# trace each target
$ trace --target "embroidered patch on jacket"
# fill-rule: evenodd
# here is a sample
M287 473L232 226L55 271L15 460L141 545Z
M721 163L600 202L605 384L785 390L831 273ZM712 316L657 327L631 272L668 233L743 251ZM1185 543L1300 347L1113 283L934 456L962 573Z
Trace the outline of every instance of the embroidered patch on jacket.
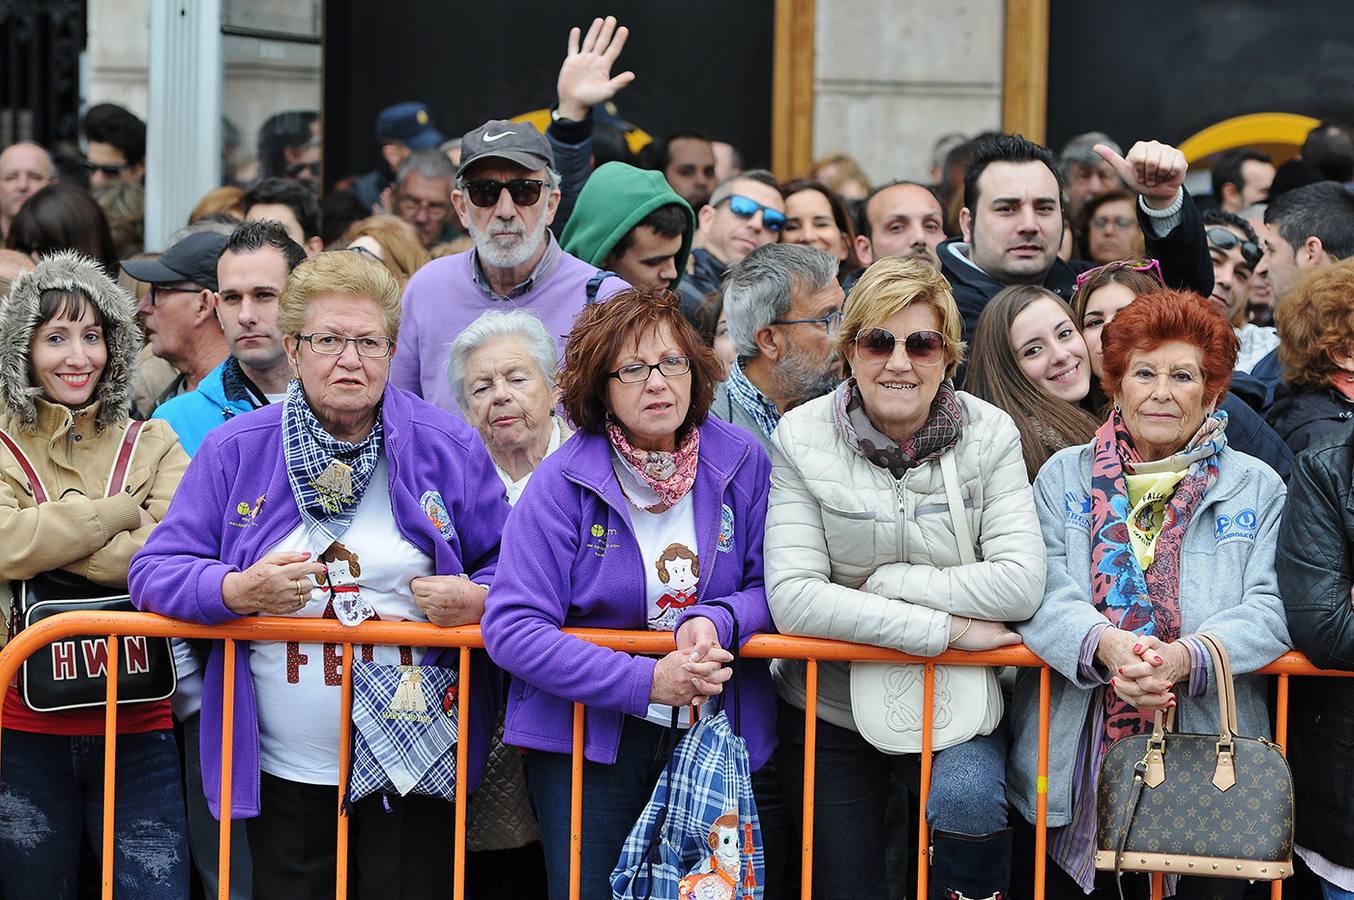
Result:
M1216 522L1215 539L1217 543L1235 540L1254 541L1256 535L1258 519L1255 509L1246 508L1237 512L1234 516L1218 515Z
M721 511L720 528L717 541L717 551L722 552L729 552L732 548L734 540L734 514L732 508L727 504L722 504Z
M263 511L266 495L260 495L251 506L247 501L240 501L235 508L235 512L240 516L237 520L226 523L234 527L245 528L252 527L257 524L257 520Z
M449 541L455 537L455 530L453 526L446 506L439 492L434 490L430 490L423 493L420 503L422 509L429 520L442 536Z

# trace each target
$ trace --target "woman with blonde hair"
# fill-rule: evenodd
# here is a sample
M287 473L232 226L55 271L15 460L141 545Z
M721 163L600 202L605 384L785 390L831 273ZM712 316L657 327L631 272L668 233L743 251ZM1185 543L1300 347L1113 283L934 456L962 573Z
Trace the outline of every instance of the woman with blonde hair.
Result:
M952 378L962 360L961 317L948 283L933 267L914 259L889 257L872 264L853 290L836 344L851 376L835 390L786 412L772 438L772 479L764 545L767 594L772 617L781 633L863 643L932 658L948 649L985 650L1018 642L1007 624L1031 617L1043 595L1045 560L1032 496L1016 427L1006 412L953 386ZM885 812L893 779L917 780L922 681L915 666L822 662L818 668L815 884L829 897L872 896L885 881ZM931 897L1007 895L1011 854L1004 785L1007 740L995 670L978 666L938 670L934 770L925 814L931 829ZM792 810L798 809L804 768L805 663L781 659L773 665L782 741L777 762Z
M356 222L345 231L340 243L348 248L365 254L383 263L403 288L413 274L430 260L429 252L424 248L416 230L405 221L394 215L385 214L372 216Z

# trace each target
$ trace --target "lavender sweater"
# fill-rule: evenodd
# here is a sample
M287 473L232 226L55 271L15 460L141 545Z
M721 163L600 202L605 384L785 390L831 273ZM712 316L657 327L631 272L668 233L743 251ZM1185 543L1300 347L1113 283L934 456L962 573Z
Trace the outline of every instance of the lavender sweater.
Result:
M572 702L585 702L585 757L604 764L615 763L624 716L647 714L655 659L596 646L562 632L562 627L594 627L637 630L646 629L645 568L632 528L629 507L613 472L611 445L605 436L579 432L538 466L508 520L498 572L488 597L482 627L492 659L515 676L509 689L505 743L565 754L572 750ZM679 618L678 627L693 614L710 618L726 648L732 640L733 619L725 608L705 603L720 598L735 610L741 641L756 633L774 632L764 590L762 548L770 475L770 459L748 432L711 417L700 428L700 455L693 497L699 560L698 602ZM746 741L753 770L765 764L776 744L775 708L768 662L759 658L740 660L739 687L725 686L731 720Z
M422 267L410 280L403 295L398 347L390 366L390 382L413 393L457 417L463 417L457 398L452 396L448 376L449 347L462 330L487 310L527 309L540 317L556 342L557 353L562 357L565 338L571 330L575 316L587 303L587 284L600 270L552 245L545 260L553 259L534 274L529 289L509 299L495 297L477 283L474 270L476 254L473 250L438 259ZM608 277L598 286L597 299L605 299L630 285L618 277Z
M281 403L235 417L209 433L191 462L166 516L130 564L129 591L137 608L192 622L217 624L238 618L222 602L221 587L226 574L246 569L300 524L300 514L289 486L281 444ZM433 560L436 574L467 574L477 583L490 583L496 570L501 531L508 512L501 481L485 448L470 427L389 384L381 404L391 503L396 524L403 537ZM234 760L231 817L245 818L259 815L258 721L246 642L236 642ZM201 759L204 791L213 814L219 817L224 642L214 642L206 670L202 698ZM501 674L477 651L472 664L468 788L477 788L496 721ZM422 499L428 491L439 492L455 530L445 538L423 510ZM454 651L434 652L424 663L454 664ZM259 497L265 498L258 516L240 515L237 504L254 505Z

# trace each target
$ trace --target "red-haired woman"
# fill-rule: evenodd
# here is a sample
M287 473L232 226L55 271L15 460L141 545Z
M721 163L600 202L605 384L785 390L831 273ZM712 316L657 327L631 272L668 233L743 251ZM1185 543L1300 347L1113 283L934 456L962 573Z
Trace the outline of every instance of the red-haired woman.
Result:
M1225 646L1234 670L1240 734L1268 735L1269 717L1264 682L1251 674L1288 649L1289 639L1274 569L1276 537L1285 490L1269 466L1226 445L1227 414L1218 410L1236 360L1237 338L1222 313L1193 293L1161 290L1136 297L1103 331L1103 386L1114 406L1090 443L1060 451L1041 469L1033 488L1049 562L1044 600L1031 620L1016 626L1027 646L1054 668L1048 809L1050 865L1047 898L1115 895L1113 873L1096 874L1095 778L1104 752L1116 738L1151 729L1154 709L1176 706L1192 732L1217 729L1214 673L1196 634L1211 634ZM1027 822L1035 821L1039 672L1028 668L1020 673L1011 710L1013 742L1007 789ZM1240 896L1240 881L1230 888L1181 877L1176 897ZM1032 852L1015 852L1017 866L1033 859L1033 829L1024 828Z

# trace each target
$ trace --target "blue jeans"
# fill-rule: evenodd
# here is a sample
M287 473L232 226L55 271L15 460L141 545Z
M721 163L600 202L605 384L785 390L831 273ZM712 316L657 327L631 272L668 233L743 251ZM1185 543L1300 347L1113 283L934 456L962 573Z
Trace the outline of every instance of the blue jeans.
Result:
M888 755L874 748L856 732L818 720L815 787L813 894L814 898L851 898L878 895L886 880L886 815L892 784L899 780L915 787L919 781L920 755ZM1005 762L1009 737L1003 725L991 734L934 753L927 817L931 829L980 836L1006 829ZM776 756L787 801L798 828L803 801L804 713L782 702L779 706L780 745Z
M643 811L666 764L664 727L633 717L625 717L616 763L612 766L584 761L581 866L581 898L611 898L610 876L628 833ZM532 750L524 758L528 787L539 823L541 843L544 849L550 900L565 900L569 895L570 812L572 772L570 755ZM776 897L783 879L771 873L785 863L786 811L780 797L779 784L769 771L770 764L752 775L766 862L766 900Z
M1317 878L1320 882L1323 896L1323 900L1354 900L1354 892L1348 891L1342 888L1336 886L1324 880Z
M76 897L83 835L87 835L97 854L102 854L104 738L48 735L6 729L3 734L3 758L0 762L0 895L7 900L72 900ZM188 895L189 869L185 813L176 743L170 730L117 736L113 872L115 897L142 900L181 900Z

